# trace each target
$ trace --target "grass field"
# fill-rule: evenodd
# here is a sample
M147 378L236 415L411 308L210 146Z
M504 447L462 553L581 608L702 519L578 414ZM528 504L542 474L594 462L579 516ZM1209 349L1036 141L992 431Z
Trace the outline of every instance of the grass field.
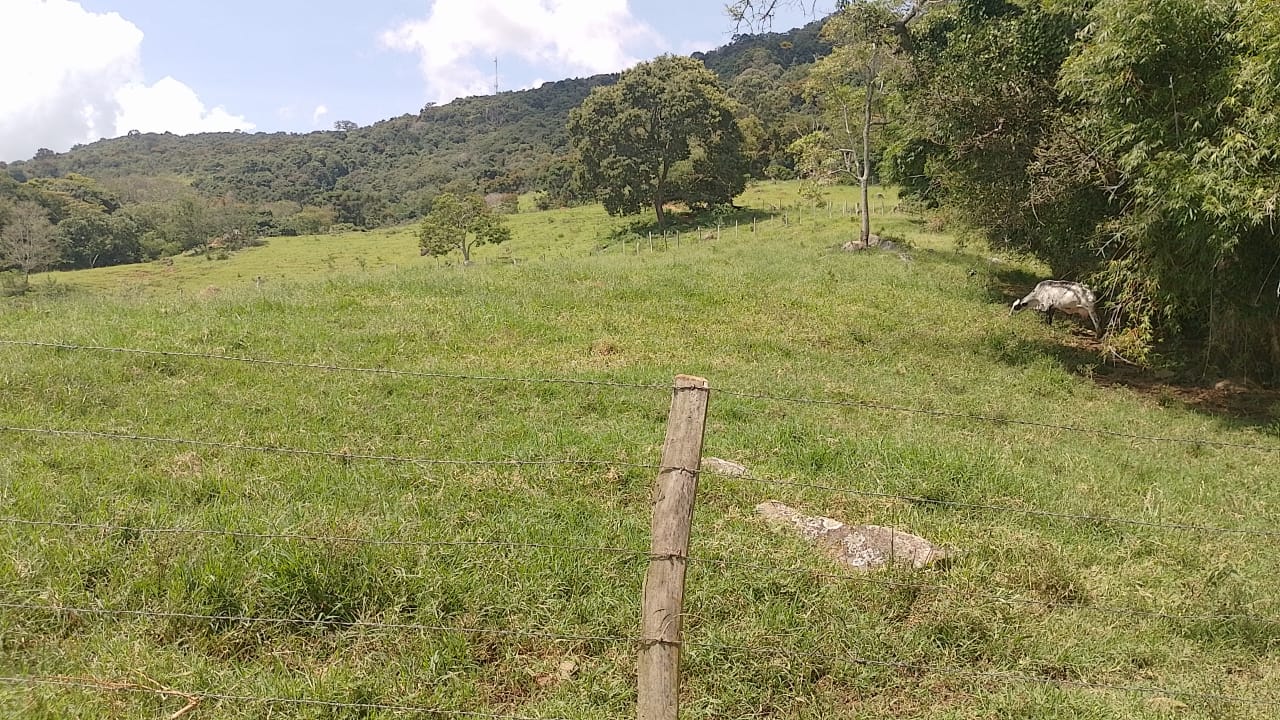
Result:
M964 247L899 214L874 228L912 243L909 254L839 252L857 223L812 207L796 219L794 185L765 183L748 190L744 212L715 231L686 224L679 247L590 208L515 215L510 244L479 249L474 266L418 257L412 229L285 239L229 257L59 274L37 294L0 300L0 340L148 349L402 371L396 375L191 357L0 344L0 677L0 716L152 719L180 714L190 701L176 691L210 693L180 718L345 718L446 717L413 708L535 717L603 718L633 715L640 586L647 559L650 499L674 374L703 375L713 386L704 454L744 462L757 479L703 476L695 515L685 623L685 718L1272 718L1280 701L1280 553L1272 547L1280 505L1280 406L1253 402L1251 412L1107 363L1079 329L1008 315L1008 301L1033 283L1040 268ZM960 555L948 569L849 574L755 519L754 506L767 499L857 523L891 525L952 546ZM1108 431L1124 436L871 408L858 402ZM60 430L196 440L205 445L29 431ZM1093 517L1074 519L942 504L937 501ZM528 382L513 378L570 378L611 384ZM1135 439L1133 435L1196 439L1198 444ZM292 455L243 446L312 450Z

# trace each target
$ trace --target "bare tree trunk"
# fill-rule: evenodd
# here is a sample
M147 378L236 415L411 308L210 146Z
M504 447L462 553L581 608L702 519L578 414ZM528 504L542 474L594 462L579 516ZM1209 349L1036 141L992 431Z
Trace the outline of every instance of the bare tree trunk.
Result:
M660 229L665 227L664 196L665 184L668 177L670 167L669 164L670 147L664 149L664 152L659 171L659 176L654 191L653 202L658 224Z
M470 265L470 245L464 237L461 243L461 247L464 260L464 265Z
M870 140L875 81L877 73L875 62L875 55L876 49L873 44L872 56L869 62L867 71L863 112L863 120L861 136L862 148L862 155L860 172L859 176L862 214L861 221L861 240L864 245L868 244L870 236L869 191L870 169Z

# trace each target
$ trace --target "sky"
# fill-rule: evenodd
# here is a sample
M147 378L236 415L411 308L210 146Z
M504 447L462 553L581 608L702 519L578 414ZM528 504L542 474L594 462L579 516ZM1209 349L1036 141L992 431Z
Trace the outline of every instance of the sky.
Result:
M492 93L495 86L504 91L535 87L544 82L622 70L663 53L689 54L727 44L735 31L721 0L368 0L364 2L309 0L0 0L0 161L28 160L40 147L62 152L75 145L132 131L187 133L212 131L297 132L330 129L339 119L365 125L459 97ZM797 6L783 9L771 27L780 31L812 20Z

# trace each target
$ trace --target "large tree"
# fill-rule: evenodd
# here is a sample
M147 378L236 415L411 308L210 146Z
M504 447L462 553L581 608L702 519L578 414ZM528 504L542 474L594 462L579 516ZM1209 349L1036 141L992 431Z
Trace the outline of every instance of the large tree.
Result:
M659 225L665 224L664 203L678 199L694 205L726 204L745 189L747 164L743 151L743 135L733 115L731 102L712 72L695 59L666 55L624 72L616 85L594 89L584 103L570 114L569 133L573 147L580 159L579 182L601 200L610 215L638 214L647 206L653 208Z
M419 230L419 242L422 255L442 256L456 249L462 252L464 263L469 263L471 248L476 245L497 244L510 239L511 234L502 217L494 213L479 195L458 196L452 193L443 193L434 199L430 212L424 217Z
M49 221L46 211L38 204L22 200L6 213L7 218L0 234L0 263L8 263L18 267L24 273L24 280L32 272L47 268L57 261L59 255L54 236L54 227Z

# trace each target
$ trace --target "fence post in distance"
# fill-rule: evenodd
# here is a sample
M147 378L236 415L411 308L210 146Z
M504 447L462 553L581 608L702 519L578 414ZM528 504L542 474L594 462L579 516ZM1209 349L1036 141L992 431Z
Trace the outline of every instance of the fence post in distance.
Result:
M650 559L644 584L638 671L638 720L674 720L678 717L680 681L679 668L683 605L688 549L709 393L709 383L703 378L681 375L676 377L668 419L667 432L654 494Z

